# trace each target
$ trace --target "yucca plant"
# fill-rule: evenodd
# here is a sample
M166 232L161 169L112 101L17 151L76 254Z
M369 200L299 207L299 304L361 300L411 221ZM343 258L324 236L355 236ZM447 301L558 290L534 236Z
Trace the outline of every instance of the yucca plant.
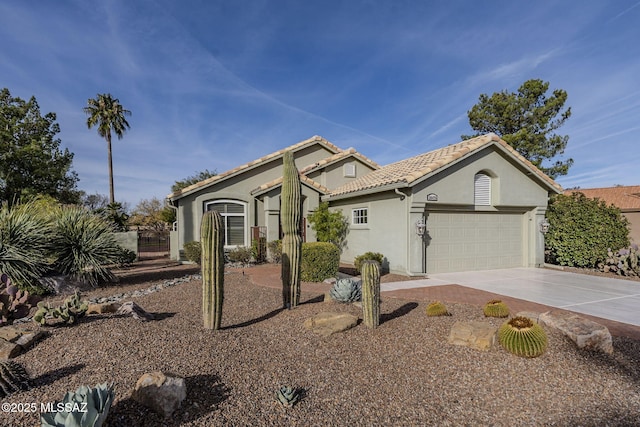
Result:
M451 315L448 311L446 307L442 302L438 301L435 301L430 303L427 307L426 312L427 316L431 317L440 316L449 316Z
M9 207L6 203L0 206L0 271L6 274L21 288L27 288L46 272L48 268L47 256L51 231L50 224L45 215L41 214L34 202L21 203Z
M66 206L58 208L53 214L53 232L51 238L52 250L55 256L54 269L63 274L67 274L86 281L95 286L99 280L112 281L116 279L106 265L117 263L121 250L114 239L112 226L101 217L84 208L77 206Z
M547 336L541 326L526 317L520 316L511 319L503 324L498 330L498 338L501 345L508 351L518 356L531 358L539 356L544 353L547 347Z
M491 300L487 302L483 308L484 315L487 317L491 317L504 318L509 316L509 309L503 301L499 300Z

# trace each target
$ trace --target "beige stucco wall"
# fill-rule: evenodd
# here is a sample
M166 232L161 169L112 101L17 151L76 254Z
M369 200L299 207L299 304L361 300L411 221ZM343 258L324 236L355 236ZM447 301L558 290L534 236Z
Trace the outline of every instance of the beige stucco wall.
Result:
M628 220L630 224L629 225L630 234L629 234L631 241L637 244L640 244L640 212L624 212L623 214Z

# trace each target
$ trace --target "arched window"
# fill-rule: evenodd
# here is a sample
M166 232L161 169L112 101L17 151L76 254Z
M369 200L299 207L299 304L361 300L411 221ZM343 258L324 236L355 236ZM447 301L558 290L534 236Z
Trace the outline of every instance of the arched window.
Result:
M474 177L474 205L479 206L491 206L491 177L485 173L479 172Z
M207 211L214 210L220 213L224 223L225 229L225 246L247 246L245 239L246 219L246 203L230 200L219 200L207 203L206 208Z

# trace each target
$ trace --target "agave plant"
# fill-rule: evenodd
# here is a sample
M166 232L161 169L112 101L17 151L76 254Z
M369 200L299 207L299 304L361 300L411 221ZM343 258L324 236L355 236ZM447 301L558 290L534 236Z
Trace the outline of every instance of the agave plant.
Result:
M71 275L81 280L88 281L91 285L96 285L100 279L113 282L115 278L106 265L117 263L121 250L114 239L112 226L101 217L84 208L76 206L66 206L58 209L53 218L54 233L51 238L53 251L56 257L54 267L59 273Z
M487 317L492 317L503 318L508 317L509 313L509 309L503 301L499 300L491 300L487 302L483 308L484 315Z
M288 408L294 406L294 404L298 402L300 398L300 393L298 389L287 386L282 386L276 391L275 396L276 399L279 403Z
M431 317L438 316L449 316L451 315L448 311L446 307L442 302L438 301L435 301L430 303L427 307L426 312L427 316Z
M48 269L47 254L51 231L50 224L45 215L40 214L38 209L34 202L28 202L10 207L6 204L0 205L0 271L6 274L20 287L25 287L34 283Z
M498 330L498 338L501 345L508 351L518 356L531 358L539 356L544 353L547 347L547 336L541 326L526 317L520 316L511 319L503 324Z
M86 386L81 386L74 392L67 392L64 397L61 403L65 408L70 408L70 411L49 412L41 414L41 427L101 427L108 415L112 403L115 397L113 388L113 384L97 384L94 388Z
M348 303L356 301L360 301L362 297L361 282L351 278L345 278L343 279L338 279L331 289L330 292L330 296L333 300L345 303Z

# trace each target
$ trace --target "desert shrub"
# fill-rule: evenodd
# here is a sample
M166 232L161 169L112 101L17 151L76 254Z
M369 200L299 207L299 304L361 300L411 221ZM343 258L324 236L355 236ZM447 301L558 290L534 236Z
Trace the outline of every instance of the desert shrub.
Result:
M301 277L302 281L319 282L331 277L335 277L339 269L340 252L337 246L331 243L325 242L310 242L302 244Z
M62 274L70 275L94 285L100 280L113 281L115 277L108 268L107 264L116 264L121 254L121 247L116 243L113 233L113 226L102 217L80 206L63 206L52 212L52 221L53 231L50 236L51 248L54 257L53 266L54 270Z
M613 206L607 206L604 201L588 198L581 193L574 193L569 196L565 195L559 195L552 197L546 216L550 225L549 230L545 237L545 246L547 261L556 264L569 266L594 268L601 262L606 260L609 247L615 250L629 246L629 238L628 221L622 215L619 209Z
M184 244L183 248L185 257L190 261L199 264L201 263L201 251L202 253L201 243L198 241L192 241Z
M50 223L47 218L32 201L24 204L16 204L10 207L6 204L0 205L0 271L8 275L20 289L28 289L36 284L37 279L48 270L48 254L51 229Z
M137 258L137 254L132 250L120 247L120 252L116 263L118 267L124 267L129 266L135 262Z
M271 262L275 263L279 263L281 262L282 254L282 241L280 240L276 240L272 241L267 243L269 244L267 244L270 260Z
M339 249L343 247L348 232L349 224L348 219L344 216L341 210L330 212L328 202L322 202L316 210L307 217L311 227L316 232L316 238L318 242L329 242L335 244Z
M227 255L228 260L233 263L239 263L248 264L251 260L252 253L251 252L251 248L240 246L236 248L229 251Z
M257 239L253 239L251 245L251 255L256 262L260 263L265 261L266 259L267 245L265 237L260 237Z
M384 255L380 253L368 252L365 253L361 255L360 255L355 258L354 263L356 269L360 274L360 269L363 262L367 260L370 260L377 261L381 266L384 258Z

